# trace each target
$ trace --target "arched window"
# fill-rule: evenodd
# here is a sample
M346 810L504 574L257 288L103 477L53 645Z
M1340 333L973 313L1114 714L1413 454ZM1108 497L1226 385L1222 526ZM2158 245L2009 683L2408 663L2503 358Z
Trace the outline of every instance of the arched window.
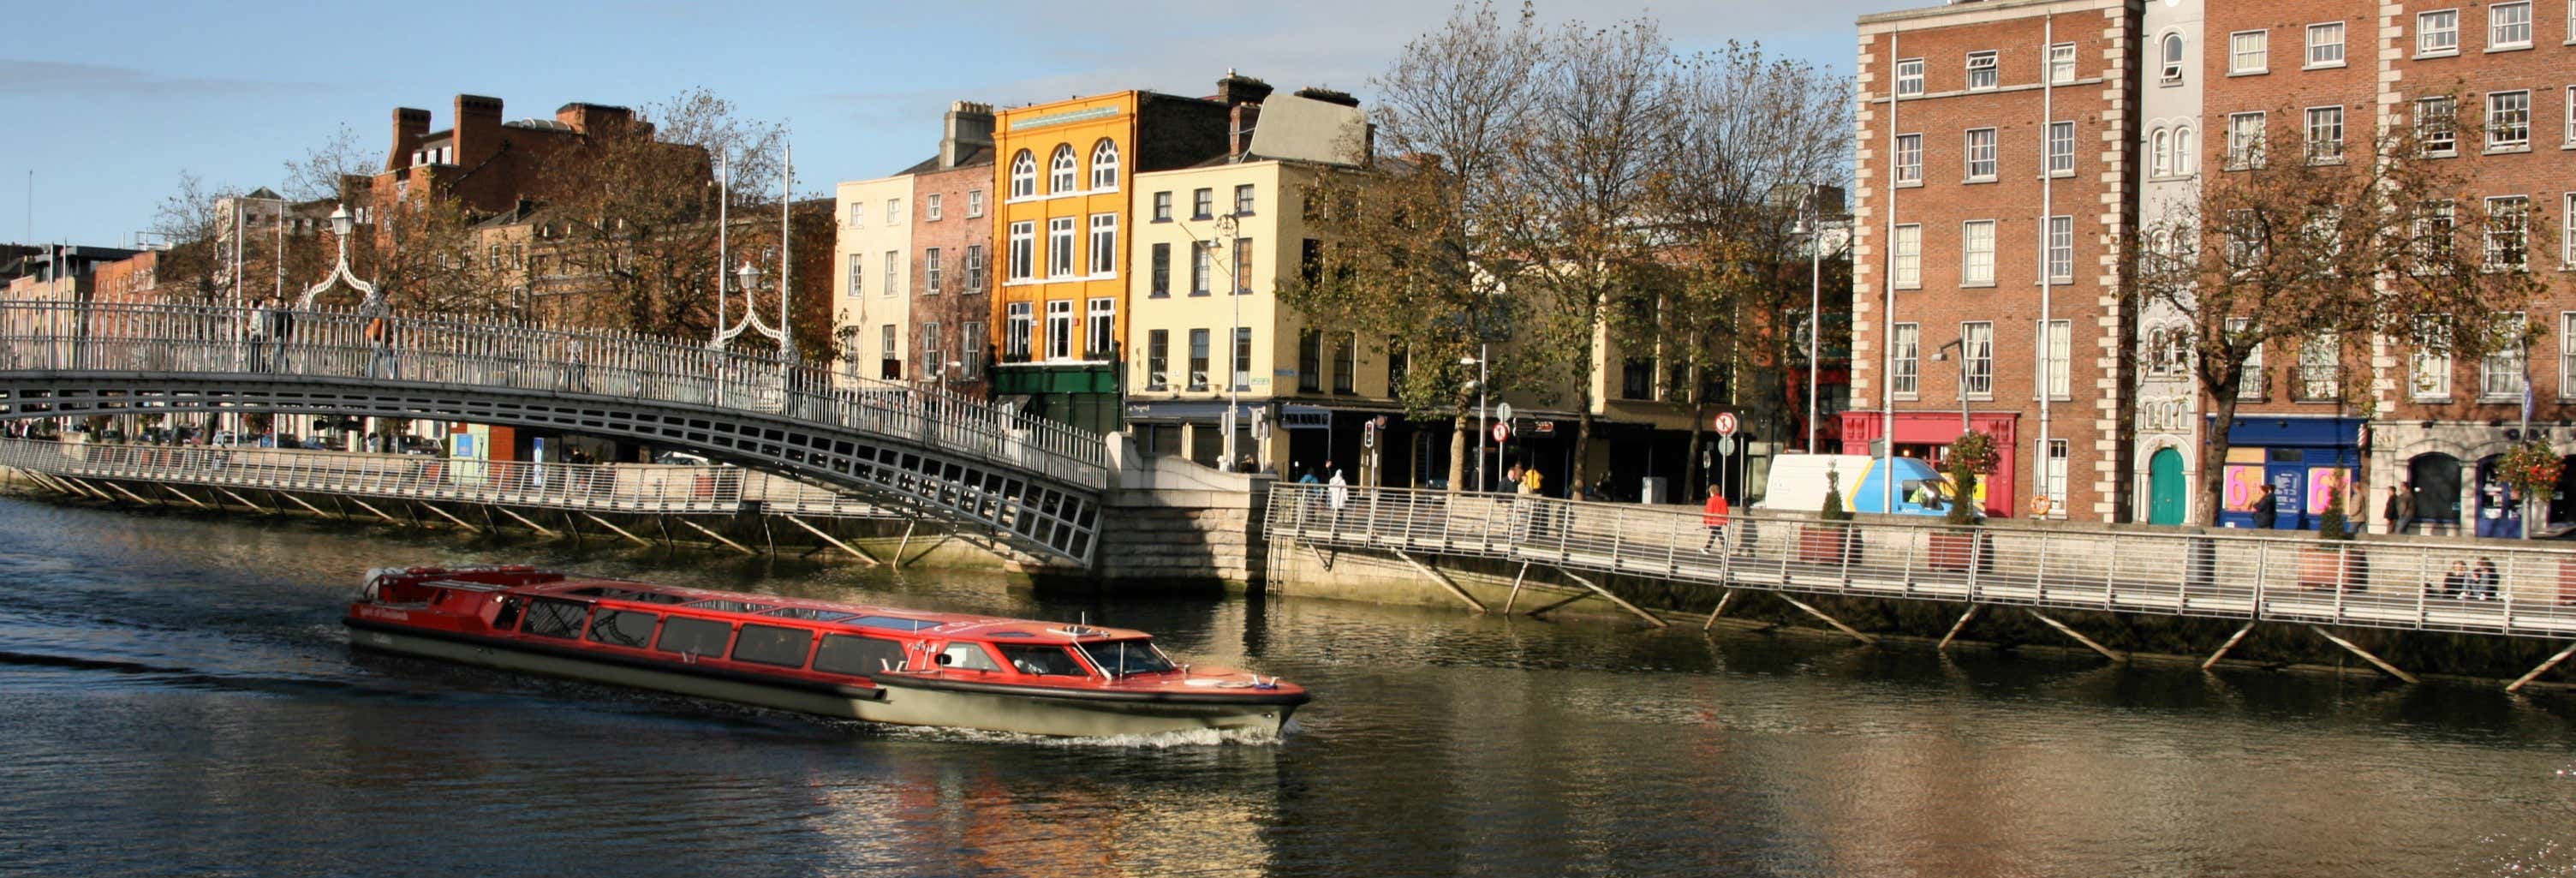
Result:
M1059 144L1054 150L1050 163L1050 193L1064 193L1076 191L1078 180L1078 165L1074 151L1069 144Z
M2170 175L2173 169L2171 132L2159 127L2152 133L2151 160L2151 176L2160 177Z
M1010 197L1015 198L1029 197L1035 195L1036 179L1036 164L1031 152L1024 149L1017 153L1011 163L1011 174Z
M2183 36L2179 33L2167 33L2162 39L2161 59L2162 63L2161 80L2168 83L2179 83L2182 79L2185 60Z
M1092 149L1090 164L1090 189L1097 191L1113 190L1118 186L1119 154L1117 146L1109 139L1101 139Z
M2173 173L2180 175L2189 175L2195 172L2196 157L2193 133L2188 126L2180 126L2175 129L2173 135L2173 146L2174 154Z

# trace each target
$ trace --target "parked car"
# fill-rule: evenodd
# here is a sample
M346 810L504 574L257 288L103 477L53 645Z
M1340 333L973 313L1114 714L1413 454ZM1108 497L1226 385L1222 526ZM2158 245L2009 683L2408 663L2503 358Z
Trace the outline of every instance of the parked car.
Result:
M707 457L692 452L680 451L667 451L658 455L653 459L654 463L668 465L706 466L713 464Z

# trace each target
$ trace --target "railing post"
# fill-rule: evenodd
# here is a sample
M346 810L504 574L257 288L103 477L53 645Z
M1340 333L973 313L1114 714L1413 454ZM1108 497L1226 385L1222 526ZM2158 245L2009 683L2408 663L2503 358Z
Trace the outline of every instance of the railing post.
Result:
M2262 539L2257 542L2257 551L2255 560L2252 593L2252 604L2253 618L2264 618L2266 609L2264 595L2266 579L2268 575L2268 554L2271 540Z
M2418 630L2429 627L2428 603L2429 581L2429 552L2422 551L2419 547L2417 552L2418 564L2418 574L2415 591Z

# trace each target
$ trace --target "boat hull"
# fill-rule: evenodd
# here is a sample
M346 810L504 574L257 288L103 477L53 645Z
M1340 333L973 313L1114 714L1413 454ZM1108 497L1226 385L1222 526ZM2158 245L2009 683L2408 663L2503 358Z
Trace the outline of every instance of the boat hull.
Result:
M1295 704L1135 701L900 686L878 688L764 680L655 662L615 661L575 649L531 649L516 642L470 635L420 631L351 621L353 647L519 672L528 672L838 718L906 725L970 728L1048 736L1093 737L1153 735L1209 729L1242 733L1277 735L1293 711Z

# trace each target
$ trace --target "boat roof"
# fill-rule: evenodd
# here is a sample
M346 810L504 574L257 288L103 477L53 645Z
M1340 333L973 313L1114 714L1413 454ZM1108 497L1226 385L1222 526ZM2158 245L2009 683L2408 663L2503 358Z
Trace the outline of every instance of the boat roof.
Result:
M895 633L927 633L941 636L1008 641L1057 642L1151 638L1145 631L962 613L933 611L751 593L716 591L606 578L580 578L521 586L508 591L534 596L668 606L703 613L732 616L748 620L796 620L820 627Z

